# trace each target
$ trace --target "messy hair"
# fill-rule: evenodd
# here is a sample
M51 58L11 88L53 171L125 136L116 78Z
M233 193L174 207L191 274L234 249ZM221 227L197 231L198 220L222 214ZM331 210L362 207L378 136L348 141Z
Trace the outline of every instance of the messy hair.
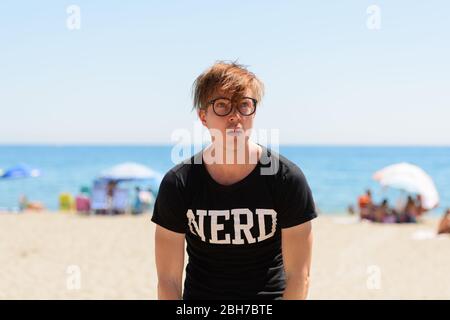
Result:
M211 95L217 90L221 90L233 95L242 96L247 89L251 90L254 96L252 98L256 99L259 103L264 93L264 85L252 72L248 71L246 67L235 62L218 61L196 78L193 84L192 90L193 98L193 108L198 110L206 108Z

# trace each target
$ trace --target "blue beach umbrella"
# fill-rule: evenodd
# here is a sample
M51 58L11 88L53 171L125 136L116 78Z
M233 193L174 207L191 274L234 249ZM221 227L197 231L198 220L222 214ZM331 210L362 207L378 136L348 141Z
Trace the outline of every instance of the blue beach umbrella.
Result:
M40 170L36 169L37 168L32 168L25 164L19 164L15 166L14 166L3 171L3 172L0 176L1 179L15 179L20 178L37 177L41 174Z
M0 173L0 181L5 181L19 180L22 178L27 178L36 177L40 176L41 173L39 169L29 167L28 165L22 163L4 170ZM22 186L20 189L23 189L23 183L21 181L18 186ZM18 209L14 208L13 211L17 210Z

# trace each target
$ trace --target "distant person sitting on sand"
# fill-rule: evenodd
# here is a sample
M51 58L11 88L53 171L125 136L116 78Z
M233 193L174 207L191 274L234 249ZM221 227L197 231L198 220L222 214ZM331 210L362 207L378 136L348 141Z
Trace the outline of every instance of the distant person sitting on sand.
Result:
M450 233L450 209L447 209L439 224L438 229L438 234Z
M409 195L407 198L406 203L403 208L397 212L397 222L400 223L413 223L417 222L416 218L418 215L418 208L414 199Z
M397 221L397 214L395 210L396 209L389 208L387 205L387 201L386 203L386 212L383 218L383 223L396 223Z
M374 207L373 221L381 223L385 222L385 218L389 215L389 208L388 201L387 199L383 199L380 205Z
M25 195L21 195L19 198L19 210L22 211L27 210L31 210L40 211L45 209L45 207L41 202L33 201L29 201Z
M400 216L400 222L403 223L409 223L416 222L416 218L418 214L417 208L416 204L414 200L411 196L408 196L406 205L404 211Z
M371 190L367 189L365 194L360 196L358 199L358 203L360 214L360 218L363 219L373 220L372 213L373 206Z
M416 206L416 211L417 217L421 217L426 210L423 206L422 201L422 196L419 194L417 194L415 202Z

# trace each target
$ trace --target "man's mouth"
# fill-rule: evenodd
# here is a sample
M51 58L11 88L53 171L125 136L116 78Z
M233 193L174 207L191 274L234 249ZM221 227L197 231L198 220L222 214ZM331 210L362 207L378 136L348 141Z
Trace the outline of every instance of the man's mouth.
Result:
M240 135L244 132L242 128L238 127L233 127L231 128L227 128L226 131L227 135L236 136Z

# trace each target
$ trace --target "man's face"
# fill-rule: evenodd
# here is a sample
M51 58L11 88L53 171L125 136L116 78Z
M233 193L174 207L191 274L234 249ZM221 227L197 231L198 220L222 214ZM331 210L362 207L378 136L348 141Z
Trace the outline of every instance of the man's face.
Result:
M222 140L228 147L247 141L251 133L251 129L253 128L253 122L256 112L248 116L243 115L237 110L237 106L242 97L248 97L253 98L252 90L248 89L241 97L235 96L229 93L219 90L218 90L207 100L210 101L220 97L227 98L232 101L232 110L228 115L220 116L215 113L213 109L213 105L211 104L207 106L206 110L201 110L198 112L201 123L209 129L213 140L220 134Z

